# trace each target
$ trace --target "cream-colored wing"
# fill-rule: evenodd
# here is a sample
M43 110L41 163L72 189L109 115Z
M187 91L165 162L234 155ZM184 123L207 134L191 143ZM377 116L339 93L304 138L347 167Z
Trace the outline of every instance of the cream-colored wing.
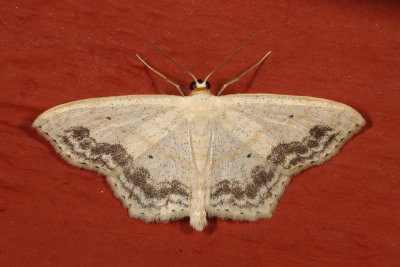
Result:
M279 199L293 175L309 167L321 164L336 154L344 143L363 127L365 122L359 113L350 107L343 104L327 100L308 97L285 96L279 95L227 95L219 99L219 114L214 122L212 143L210 153L210 191L206 209L208 214L215 216L240 220L253 220L270 217Z
M190 129L187 120L183 118L180 108L183 98L176 96L124 96L118 97L97 98L73 102L58 106L43 113L36 119L33 125L42 135L48 139L62 157L75 166L96 171L106 176L109 183L115 194L129 211L129 216L149 221L164 221L181 218L189 215L191 200L191 179L194 175L193 160L190 145Z

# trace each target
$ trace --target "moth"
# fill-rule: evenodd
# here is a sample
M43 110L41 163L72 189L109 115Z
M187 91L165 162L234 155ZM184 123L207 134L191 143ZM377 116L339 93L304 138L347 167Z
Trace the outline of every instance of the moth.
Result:
M266 53L262 59L224 85L215 96L211 91L208 78L232 57L252 41L252 39L235 52L203 80L198 79L150 41L155 48L170 59L193 78L190 95L185 96L179 85L152 67L138 55L143 64L175 86L182 95L135 95L89 99L72 102L57 106L41 114L33 123L33 127L50 142L61 156L72 165L104 175L115 195L128 211L129 216L149 222L165 222L190 216L190 225L199 232L207 226L207 216L234 220L253 221L270 217L292 176L312 166L319 165L336 155L343 144L365 125L365 121L359 113L347 105L324 99L309 97L266 94L241 94L221 95L225 88L262 63L271 52Z

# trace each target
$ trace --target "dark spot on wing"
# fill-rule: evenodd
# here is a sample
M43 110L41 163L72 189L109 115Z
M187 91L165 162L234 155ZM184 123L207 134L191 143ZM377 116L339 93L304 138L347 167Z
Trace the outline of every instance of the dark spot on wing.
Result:
M186 207L188 205L172 198L173 195L179 195L189 201L191 190L182 183L177 180L159 182L155 182L146 168L138 166L134 166L132 157L127 152L125 148L119 144L112 144L101 142L97 142L94 138L90 136L90 132L87 128L81 127L74 127L65 131L65 135L61 139L65 149L76 157L80 159L79 164L84 165L91 164L102 170L114 170L118 167L130 184L125 184L120 180L122 187L130 193L129 198L144 208L160 208L161 203L165 203L159 200L166 199L165 204L172 203L178 204ZM135 193L134 189L139 189L145 195L147 203L143 203L141 197ZM148 158L154 158L150 154Z
M250 176L251 180L246 184L240 184L240 183L227 180L223 180L217 184L211 194L211 198L218 198L224 195L231 195L235 200L243 199L244 197L248 198L253 199L257 196L259 192L263 187L267 186L274 176L274 173L271 171L266 171L265 167L260 166L256 166L252 171Z
M79 147L84 150L86 150L90 148L91 146L91 142L88 140L83 140L83 141L79 143Z
M309 130L308 135L299 140L291 142L278 144L271 149L270 155L266 156L267 160L265 165L260 165L255 167L251 170L250 179L245 179L245 177L233 177L229 179L222 180L211 188L211 206L217 208L222 205L234 206L246 208L263 208L264 203L269 199L278 197L277 195L273 196L271 192L278 185L285 186L283 180L279 179L280 173L279 169L289 169L307 166L314 164L319 161L319 159L329 155L326 150L333 146L339 133L332 128L320 125L316 125ZM257 199L257 203L254 203L249 200ZM269 170L264 166L270 166ZM252 156L249 153L247 157Z
M72 133L72 137L77 140L80 141L84 139L85 138L89 137L89 130L83 127L77 127L67 131Z
M133 169L125 169L124 172L125 177L135 186L140 188L146 196L147 198L156 199L163 199L171 195L179 195L184 197L188 199L190 197L188 193L183 186L184 185L176 180L169 182L162 182L159 188L154 187L148 182L150 179L150 174L148 170L144 168L141 167Z
M312 163L316 162L312 159L318 158L320 154L324 152L335 139L338 134L334 132L332 128L325 126L315 126L309 130L309 136L304 137L301 141L296 141L288 143L282 143L272 148L271 153L267 158L267 160L275 165L284 167L286 169L290 169L290 168L306 161Z
M332 128L324 126L316 126L311 129L310 128L309 134L313 137L318 140L322 138L326 133L332 130Z

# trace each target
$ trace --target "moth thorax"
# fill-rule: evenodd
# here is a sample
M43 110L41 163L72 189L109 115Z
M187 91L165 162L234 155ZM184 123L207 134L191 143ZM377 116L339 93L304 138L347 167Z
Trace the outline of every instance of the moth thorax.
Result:
M195 88L197 89L193 89L190 94L190 96L191 96L199 94L205 94L214 95L211 92L211 90L207 88Z

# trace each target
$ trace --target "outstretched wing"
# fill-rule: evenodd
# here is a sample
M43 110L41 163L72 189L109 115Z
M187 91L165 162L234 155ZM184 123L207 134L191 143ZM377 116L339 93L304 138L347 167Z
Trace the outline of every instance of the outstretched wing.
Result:
M193 160L190 145L190 129L187 120L183 118L179 107L183 97L173 96L124 96L118 97L97 98L73 102L58 106L43 113L36 119L33 125L42 135L48 139L62 157L75 166L96 171L106 176L109 183L115 194L129 211L129 216L149 221L165 221L185 217L189 215L191 195L191 179L194 175Z
M327 100L308 97L285 96L279 95L228 95L219 98L219 113L213 125L213 136L210 154L210 191L207 208L208 214L219 217L243 220L254 220L271 217L278 200L283 193L292 175L312 166L321 164L337 154L341 146L363 127L365 122L359 113L353 109L343 104Z

